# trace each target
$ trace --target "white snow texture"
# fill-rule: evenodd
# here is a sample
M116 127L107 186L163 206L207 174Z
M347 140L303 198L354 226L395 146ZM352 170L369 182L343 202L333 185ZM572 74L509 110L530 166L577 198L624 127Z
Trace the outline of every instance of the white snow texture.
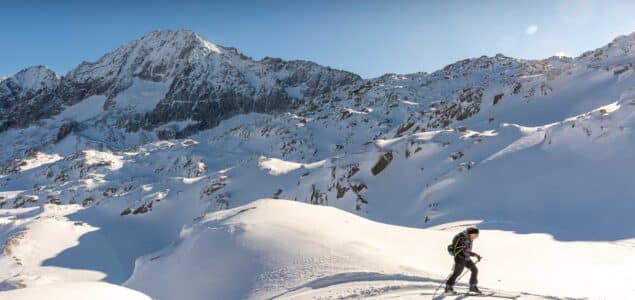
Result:
M125 129L112 117L150 113L166 95L186 64L180 54L191 37L199 44L190 57L198 67L217 71L197 84L255 87L253 93L274 90L280 78L288 78L287 70L265 73L264 61L251 61L232 49L215 45L189 32L155 31L110 53L97 62L82 64L65 76L77 83L94 78L111 78L112 89L66 106L60 113L27 126L0 131L0 284L0 299L470 299L471 295L440 296L453 263L445 248L455 234L474 224L482 230L472 249L484 257L479 267L479 285L491 299L635 299L632 274L635 269L635 185L631 182L635 163L635 34L618 37L608 45L575 58L553 57L542 60L519 60L501 55L466 59L432 73L392 74L351 83L314 97L305 93L306 82L285 89L300 104L276 113L240 113L226 118L216 126L162 141L157 133L167 129L179 132L200 122L192 118L172 120L154 128ZM18 102L56 87L61 77L39 65L0 81L0 94ZM125 57L166 67L150 81ZM305 72L320 77L325 68L313 64ZM60 127L72 121L75 129L60 137ZM467 291L467 275L454 287L460 292ZM239 69L240 75L223 73L228 65Z

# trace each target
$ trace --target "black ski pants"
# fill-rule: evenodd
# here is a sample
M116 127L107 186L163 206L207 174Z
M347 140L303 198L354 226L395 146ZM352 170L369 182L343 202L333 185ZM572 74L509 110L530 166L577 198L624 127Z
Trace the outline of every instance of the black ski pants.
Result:
M477 285L477 280L478 270L475 264L471 259L467 259L460 255L454 257L454 270L451 276L447 279L446 285L450 286L454 286L456 280L460 275L463 271L466 266L469 269L471 274L469 283L472 285Z

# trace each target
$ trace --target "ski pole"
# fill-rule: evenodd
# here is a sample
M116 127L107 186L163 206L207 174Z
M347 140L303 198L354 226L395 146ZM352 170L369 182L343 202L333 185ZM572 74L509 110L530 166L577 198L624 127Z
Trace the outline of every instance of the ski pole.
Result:
M441 287L442 286L447 282L454 271L454 265L453 265L450 273L443 282L441 282L435 290L433 294L432 298L433 300L436 296L438 291Z

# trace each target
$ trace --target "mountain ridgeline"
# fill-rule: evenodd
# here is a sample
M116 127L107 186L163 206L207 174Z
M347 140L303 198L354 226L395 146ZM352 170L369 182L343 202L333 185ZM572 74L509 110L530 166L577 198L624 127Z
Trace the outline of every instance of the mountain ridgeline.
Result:
M500 55L462 60L433 73L419 73L404 75L388 74L378 78L366 80L355 74L300 60L287 61L269 57L256 61L232 48L212 44L193 32L185 30L173 31L166 30L152 32L105 55L95 62L83 62L64 76L60 76L44 66L30 67L0 82L0 131L16 128L24 128L57 115L67 108L95 96L104 97L99 122L131 132L142 130L153 132L160 138L181 137L216 126L222 121L236 115L254 112L269 113L290 112L300 108L312 110L327 103L342 100L341 92L358 107L364 106L361 99L368 95L383 96L388 101L394 100L404 91L409 91L411 100L424 100L430 102L434 109L420 112L418 117L425 116L429 119L427 126L437 128L449 126L453 121L465 119L480 111L485 96L495 105L506 95L523 93L525 97L548 95L553 90L546 81L528 86L524 82L541 73L551 79L582 63L589 68L597 67L599 61L610 62L625 69L615 72L623 72L633 65L619 61L619 57L628 57L633 44L633 36L621 36L605 47L588 52L577 58L553 57L542 60L520 60ZM135 90L135 85L148 87L155 92L140 91L136 105L117 98L122 92ZM175 128L158 128L165 124L186 120L188 125ZM490 87L504 85L503 89L494 90ZM66 125L86 128L91 125ZM87 123L95 124L96 118Z
M101 95L107 97L102 110L107 111L114 108L117 95L133 86L136 80L165 84L169 87L163 95L152 95L161 99L147 99L158 104L151 110L146 112L133 109L118 115L117 125L128 130L151 129L168 122L190 119L197 122L195 129L203 129L213 127L221 121L237 114L253 112L283 112L299 106L304 100L362 81L359 76L351 73L320 66L309 61L285 61L274 58L266 58L256 61L240 53L236 49L213 45L191 31L181 30L177 31L154 31L107 54L95 62L83 62L64 76L59 76L44 66L37 66L26 69L0 83L0 130L26 127L39 120L59 114L64 108L78 103L92 96Z

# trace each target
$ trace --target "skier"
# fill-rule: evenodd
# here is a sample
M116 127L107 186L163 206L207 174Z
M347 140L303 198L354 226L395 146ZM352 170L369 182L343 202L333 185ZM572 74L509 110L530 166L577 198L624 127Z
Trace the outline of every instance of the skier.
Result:
M448 246L448 250L454 257L454 268L453 272L446 282L445 293L455 293L453 287L458 276L461 274L466 266L471 271L469 291L480 294L482 293L477 287L477 278L478 270L475 264L470 257L474 256L480 261L482 257L478 254L472 251L472 241L477 238L479 234L479 229L475 227L470 227L458 234L453 239L452 244Z

